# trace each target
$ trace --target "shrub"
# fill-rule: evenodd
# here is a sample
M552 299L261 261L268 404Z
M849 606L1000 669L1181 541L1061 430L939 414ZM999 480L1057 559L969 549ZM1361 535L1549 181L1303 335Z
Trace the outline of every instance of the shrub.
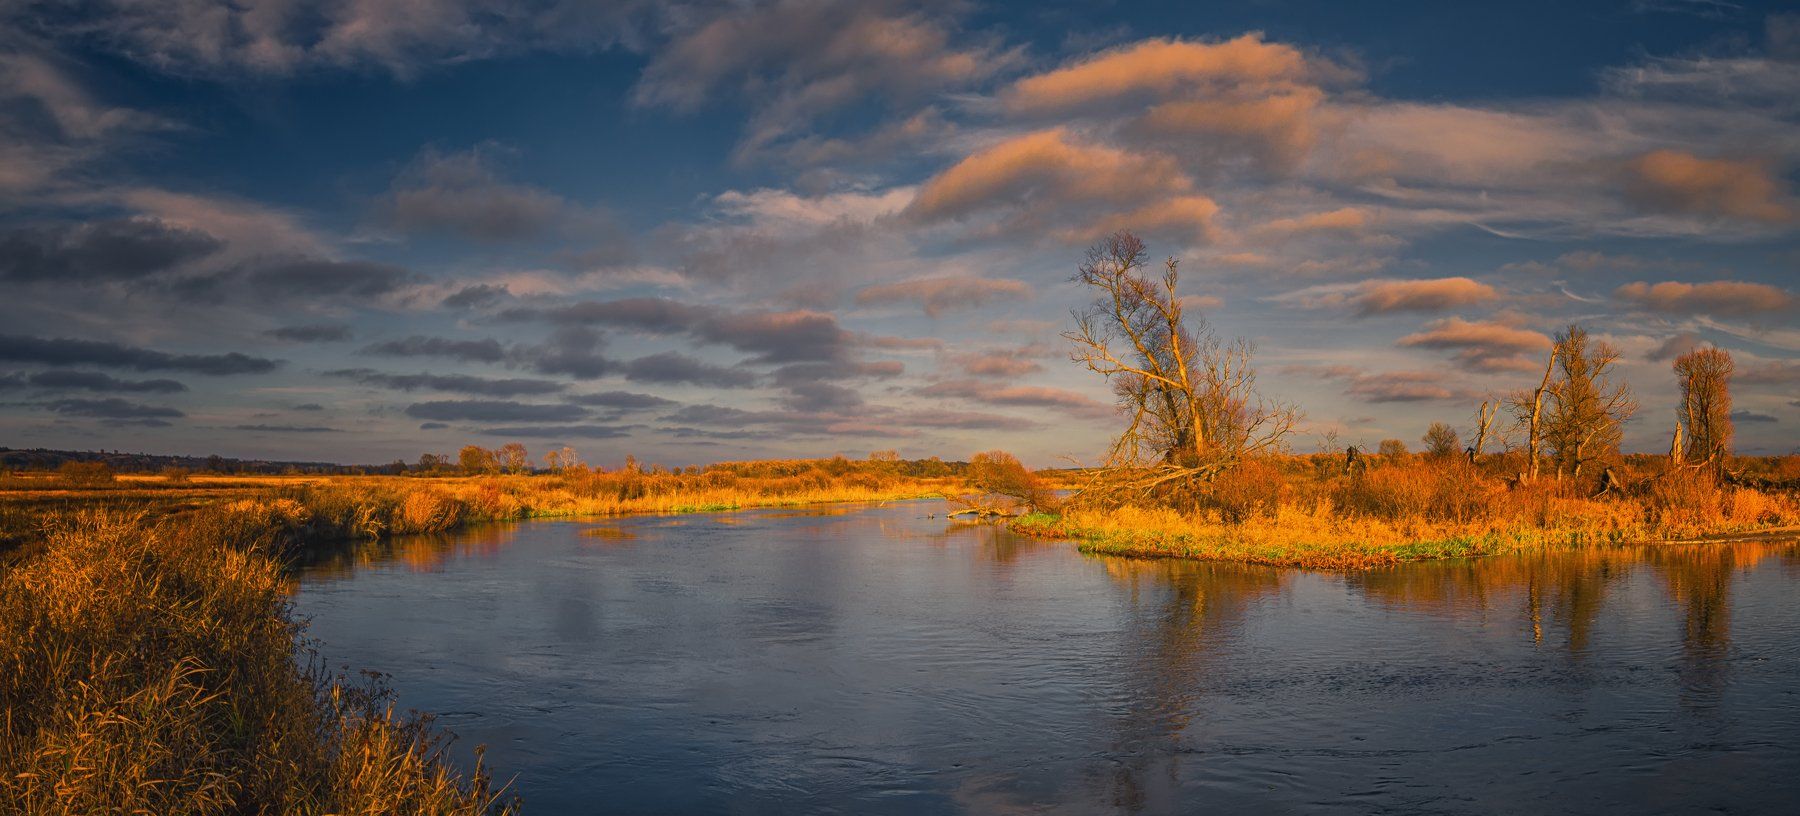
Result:
M58 468L58 477L65 484L71 487L98 487L113 484L116 480L114 472L106 463L97 461L91 462L70 460L62 463Z
M1245 459L1218 476L1210 487L1205 505L1216 511L1228 523L1242 523L1256 517L1273 517L1280 508L1287 480L1281 469L1265 459Z

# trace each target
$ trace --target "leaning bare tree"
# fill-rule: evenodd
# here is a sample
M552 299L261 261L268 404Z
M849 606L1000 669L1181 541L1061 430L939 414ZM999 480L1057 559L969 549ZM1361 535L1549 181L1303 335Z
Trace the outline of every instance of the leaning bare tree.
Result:
M1293 405L1267 400L1257 392L1252 344L1242 339L1224 343L1199 316L1189 319L1178 291L1178 261L1169 258L1160 277L1145 273L1148 252L1142 240L1123 230L1092 245L1073 279L1096 291L1096 299L1087 308L1073 311L1077 328L1062 335L1073 343L1072 359L1109 379L1128 424L1109 448L1097 478L1083 493L1097 499L1118 501L1156 497L1193 496L1219 474L1247 456L1278 449L1302 417Z
M1685 450L1680 450L1678 441L1671 453L1712 467L1715 473L1720 472L1730 454L1734 429L1731 414L1730 378L1734 372L1734 361L1729 353L1720 348L1702 348L1691 351L1676 358L1672 366L1679 379L1682 404L1677 417L1685 426L1688 443Z

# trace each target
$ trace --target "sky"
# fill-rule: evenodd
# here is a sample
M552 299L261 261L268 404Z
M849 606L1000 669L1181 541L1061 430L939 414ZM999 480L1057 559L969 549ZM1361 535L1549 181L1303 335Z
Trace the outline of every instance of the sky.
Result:
M599 3L553 0L0 1L0 445L366 463L521 441L535 453L566 444L600 465L636 457L669 464L894 450L909 458L1006 448L1035 466L1094 461L1120 423L1106 381L1069 360L1070 313L1092 297L1070 280L1088 245L1118 228L1136 231L1157 258L1179 258L1186 307L1221 336L1254 342L1261 392L1305 411L1294 448L1420 437L1433 420L1469 429L1480 401L1535 384L1555 331L1574 322L1615 346L1642 408L1626 430L1627 449L1665 451L1676 420L1672 357L1703 344L1733 353L1739 451L1784 454L1800 448L1800 12L1722 0L1478 4L917 2Z

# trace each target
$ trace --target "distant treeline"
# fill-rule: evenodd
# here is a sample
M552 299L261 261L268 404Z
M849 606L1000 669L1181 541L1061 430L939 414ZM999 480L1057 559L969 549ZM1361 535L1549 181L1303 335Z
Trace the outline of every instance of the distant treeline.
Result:
M322 462L299 462L227 458L215 455L207 456L163 455L102 450L83 451L0 448L0 470L48 471L57 469L67 462L99 462L118 473L161 473L172 469L237 474L284 474L295 473L351 475L367 472L369 468Z

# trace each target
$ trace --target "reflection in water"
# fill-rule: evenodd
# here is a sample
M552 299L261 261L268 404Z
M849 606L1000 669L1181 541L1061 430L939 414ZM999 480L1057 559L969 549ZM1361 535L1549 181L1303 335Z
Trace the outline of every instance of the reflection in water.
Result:
M1592 549L1407 566L1350 576L1223 564L1082 556L1067 544L1019 538L991 525L947 525L930 502L870 507L500 526L324 553L303 568L294 600L333 660L390 672L407 705L443 712L466 746L484 742L536 812L1090 813L1472 811L1530 812L1779 810L1800 794L1792 679L1800 666L1800 546L1793 542Z

